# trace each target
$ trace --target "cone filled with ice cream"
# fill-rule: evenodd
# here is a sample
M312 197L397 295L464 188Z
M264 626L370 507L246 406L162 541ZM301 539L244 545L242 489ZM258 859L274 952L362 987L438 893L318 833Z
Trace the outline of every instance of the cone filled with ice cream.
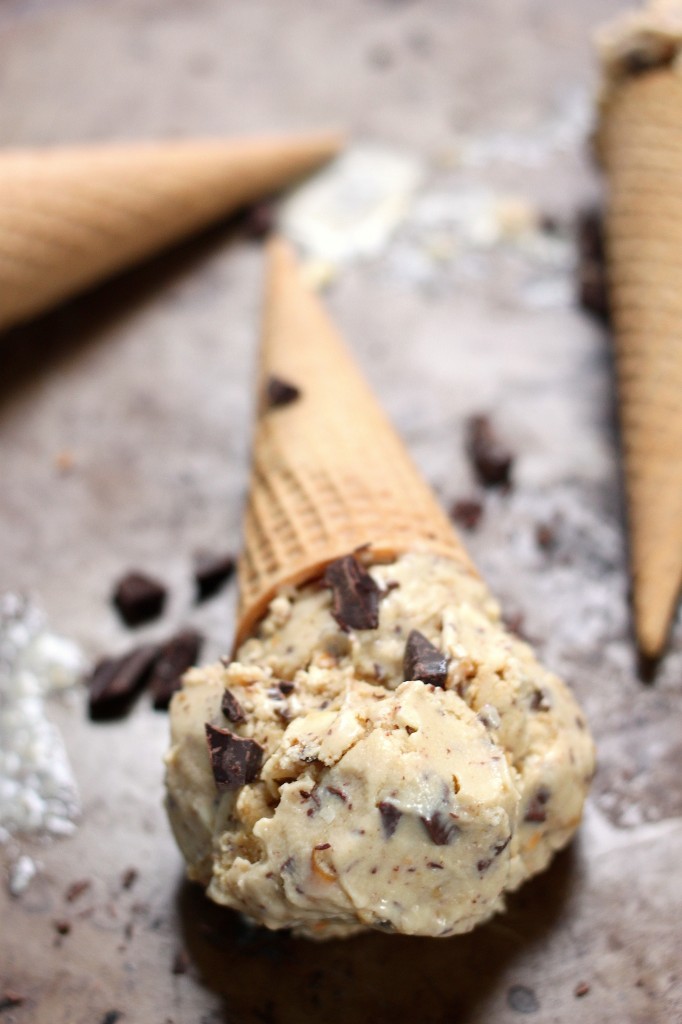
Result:
M341 139L334 135L308 135L291 137L231 140L201 140L0 151L0 330L39 314L58 303L253 202L278 191L329 160L340 149Z
M625 17L603 31L600 40L604 77L597 138L598 152L608 182L606 232L610 298L615 344L628 517L635 630L640 651L649 658L657 658L664 648L682 583L682 279L679 259L682 237L682 1L657 0L648 7Z
M172 743L167 759L167 810L190 877L206 887L209 897L272 929L287 928L310 938L345 936L367 929L441 937L467 931L504 907L504 895L543 868L576 831L594 765L593 745L582 713L564 683L541 666L527 645L504 630L498 609L442 510L383 413L316 296L305 287L293 254L283 241L271 243L250 489L239 578L240 600L234 659L190 671L171 706Z

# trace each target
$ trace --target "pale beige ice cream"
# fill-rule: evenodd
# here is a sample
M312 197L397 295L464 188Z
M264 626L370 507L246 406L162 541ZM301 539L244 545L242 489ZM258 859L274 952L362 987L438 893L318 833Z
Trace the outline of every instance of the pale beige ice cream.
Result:
M546 866L554 851L565 845L577 827L594 766L594 749L583 715L563 682L540 666L529 647L502 628L497 607L483 584L456 563L433 555L413 553L369 570L383 592L378 629L343 632L331 615L331 591L319 583L276 597L256 636L242 644L233 663L191 670L171 706L172 746L167 758L168 811L191 877L206 886L209 896L271 928L290 928L312 937L344 936L369 927L434 937L467 931L503 907L503 895ZM235 791L217 792L205 736L205 723L257 740L265 749L259 778ZM449 658L445 688L402 679L406 637L416 628ZM244 711L245 722L230 723L220 708L227 687Z

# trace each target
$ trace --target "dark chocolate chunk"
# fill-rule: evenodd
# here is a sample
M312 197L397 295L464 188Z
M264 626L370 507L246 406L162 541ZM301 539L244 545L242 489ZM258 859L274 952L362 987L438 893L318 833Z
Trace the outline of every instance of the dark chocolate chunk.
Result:
M550 792L546 787L542 786L536 791L529 804L524 818L525 822L540 823L546 822L546 806L550 797Z
M219 554L203 551L196 554L194 565L194 579L196 587L196 601L200 602L216 594L234 574L236 564L234 556L228 553Z
M294 691L295 687L293 683L288 681L279 681L277 685L280 691L284 696L288 696Z
M86 891L90 888L92 882L88 879L79 879L81 880L74 881L67 889L64 897L67 902L74 902Z
M160 647L157 659L154 664L149 683L154 708L158 710L166 710L174 693L180 689L184 672L196 663L204 637L194 629L186 629L176 634Z
M221 702L221 711L232 723L236 724L246 721L246 716L240 704L229 689L225 689Z
M342 629L377 629L379 622L379 607L380 590L373 578L352 554L338 559L327 566L324 577L324 582L332 591L332 615Z
M421 818L422 823L430 838L433 843L438 846L449 845L455 838L460 830L457 825L450 816L436 811L430 818Z
M546 711L551 708L551 704L547 695L542 689L536 688L533 692L531 697L529 706L531 711Z
M396 830L402 813L396 806L387 801L381 801L377 805L381 818L381 822L384 836L387 840L392 837Z
M484 873L490 866L492 862L492 858L487 858L477 861L477 869L479 873Z
M87 682L89 690L89 714L92 721L117 717L127 709L134 696L141 690L148 678L159 651L158 645L146 644L135 648L121 657L103 659L96 665Z
M528 987L521 985L515 985L510 987L507 993L507 1003L510 1008L515 1011L522 1014L533 1014L539 1010L540 1005L534 990Z
M166 587L159 581L142 573L134 571L125 576L117 583L112 600L124 622L129 626L136 626L147 622L158 617L163 610L167 594Z
M493 846L493 856L496 857L498 856L506 849L510 842L512 837L511 833L506 839L498 842Z
M5 989L0 995L0 1014L6 1010L22 1005L25 1001L25 997L18 992L12 989Z
M455 523L464 529L471 531L475 530L479 524L483 514L483 505L478 499L462 499L455 501L451 507L450 513L451 517Z
M214 727L209 723L205 723L206 735L214 778L218 791L235 790L257 778L260 772L264 752L262 746L252 739L242 738L227 730Z
M487 415L473 415L467 423L466 449L479 482L488 487L506 487L510 485L513 456L496 434L490 419Z
M274 376L270 376L266 384L265 393L265 404L267 409L277 408L285 406L295 401L299 398L301 393L299 388L295 385L281 378Z
M59 919L54 922L54 927L57 932L60 936L65 936L69 934L71 930L71 926L70 922L64 919Z
M421 633L414 629L409 633L405 649L403 668L403 676L405 680L419 680L427 684L443 688L447 678L448 659Z

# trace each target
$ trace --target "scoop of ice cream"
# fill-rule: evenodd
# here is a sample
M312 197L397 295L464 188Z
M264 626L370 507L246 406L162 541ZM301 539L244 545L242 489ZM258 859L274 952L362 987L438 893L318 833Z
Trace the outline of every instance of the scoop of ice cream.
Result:
M235 662L191 671L171 707L172 746L167 759L168 808L175 834L187 861L189 874L207 887L209 896L272 928L288 927L310 936L346 935L369 926L424 936L465 932L503 906L503 894L546 865L553 851L566 843L576 828L593 768L593 747L581 713L564 684L540 667L529 648L506 632L484 585L452 561L423 554L412 554L370 570L381 591L378 628L344 631L333 617L329 590L316 584L276 598L257 636L241 646ZM262 770L253 782L217 790L206 741L206 724L258 743L263 749ZM402 678L406 641L415 628L448 659L442 686Z

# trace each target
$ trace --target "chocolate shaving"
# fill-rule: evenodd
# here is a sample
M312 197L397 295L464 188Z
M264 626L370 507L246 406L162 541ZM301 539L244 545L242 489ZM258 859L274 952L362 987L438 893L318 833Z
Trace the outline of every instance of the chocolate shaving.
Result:
M203 640L202 634L192 629L186 629L173 636L160 648L158 656L154 664L149 684L154 708L158 710L166 710L174 693L180 689L184 672L196 663Z
M152 620L159 616L163 610L167 594L166 587L159 581L138 571L132 571L122 578L117 584L113 594L112 601L124 622L129 626L136 626Z
M437 812L429 818L421 818L422 823L430 838L435 845L441 846L448 845L453 841L460 830L456 823L452 820L450 816Z
M25 996L14 990L10 989L5 989L0 996L0 1013L6 1010L22 1005L25 1001Z
M90 879L81 879L73 882L67 889L64 896L65 900L70 903L75 901L85 892L90 888L91 884Z
M215 727L206 722L205 729L212 769L216 787L219 792L238 789L242 786L255 780L260 772L264 752L263 747L254 740L240 737L228 730Z
M490 418L484 415L476 415L469 418L467 428L466 448L476 475L481 484L488 487L506 487L510 485L513 456L496 434Z
M545 823L547 814L546 807L550 797L550 792L546 787L541 786L534 795L530 802L523 821L535 823Z
M290 404L298 399L301 394L300 389L295 385L281 378L274 376L270 376L266 384L265 391L265 398L266 408L270 409L282 407Z
M103 659L96 665L87 682L89 690L89 714L92 721L118 717L126 710L133 698L146 683L159 651L158 645L147 644L135 648L121 657Z
M447 678L448 659L424 635L417 630L411 630L406 643L403 667L403 676L405 680L419 680L427 684L443 688Z
M219 554L203 551L196 554L194 565L194 580L196 587L196 601L200 602L216 594L231 577L234 573L236 564L234 556L228 553Z
M229 689L225 689L221 702L221 711L232 723L236 724L246 721L246 716L240 704Z
M377 805L381 818L381 823L385 839L390 839L394 834L397 828L399 821L402 816L402 811L388 801L381 801Z
M130 890L135 883L138 877L138 870L134 867L130 866L122 873L121 884L124 890Z
M324 575L324 582L332 591L332 615L342 629L376 629L379 624L379 600L381 592L375 581L367 571L351 554L338 559L328 565Z

